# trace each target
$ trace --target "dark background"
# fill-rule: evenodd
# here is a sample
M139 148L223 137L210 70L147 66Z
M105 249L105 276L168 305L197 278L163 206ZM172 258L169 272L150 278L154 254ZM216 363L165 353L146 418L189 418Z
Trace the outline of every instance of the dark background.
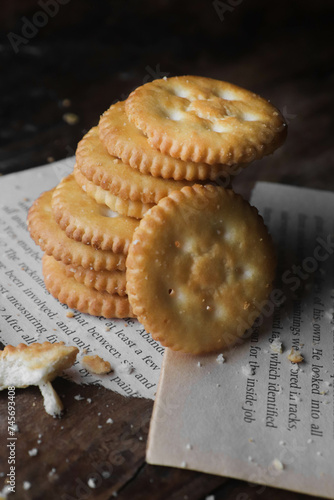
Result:
M21 170L72 155L82 134L98 122L100 114L116 100L124 99L133 88L145 82L164 75L196 74L228 80L257 92L270 99L285 114L290 126L289 138L284 148L273 156L251 167L251 175L264 179L320 187L325 176L329 190L334 188L334 178L327 165L333 158L333 55L334 3L330 1L283 0L279 1L255 0L229 0L218 2L199 0L147 0L142 2L133 0L38 0L2 0L0 25L1 33L0 57L1 65L0 94L1 98L0 167L2 173ZM35 16L43 10L41 4L57 4L57 15ZM27 31L30 38L25 37L27 21L44 25ZM65 122L67 113L74 114L75 125Z
M261 94L281 109L289 125L288 139L283 147L273 155L253 164L238 176L234 184L239 190L259 179L330 190L334 190L333 160L334 156L334 87L333 1L270 0L229 0L218 2L199 0L122 0L1 0L0 39L0 172L4 174L29 168L73 155L78 141L87 130L98 122L100 114L117 100L124 99L133 88L155 78L186 74L202 75L230 81ZM140 418L148 424L153 402L140 399L129 400L102 388L88 387L79 389L82 396L93 397L90 413L82 415L81 403L73 399L78 387L60 378L54 385L65 400L67 412L62 420L54 421L44 413L38 390L34 388L17 391L21 433L18 466L20 499L43 499L76 498L74 478L84 478L90 473L92 460L105 460L111 450L123 454L126 460L116 465L112 477L90 493L89 498L109 500L117 493L119 499L172 500L202 500L213 494L216 500L305 500L310 497L194 472L145 465L145 447L148 425L142 426ZM115 424L105 431L97 431L97 414L107 415L106 403L114 406ZM44 432L39 458L27 459L28 450L34 446L39 432ZM42 4L52 6L57 15L43 15ZM125 446L122 432L128 433L136 447ZM34 478L30 491L22 491L23 480ZM47 475L52 465L57 468L57 476L50 480ZM37 406L30 406L33 396Z

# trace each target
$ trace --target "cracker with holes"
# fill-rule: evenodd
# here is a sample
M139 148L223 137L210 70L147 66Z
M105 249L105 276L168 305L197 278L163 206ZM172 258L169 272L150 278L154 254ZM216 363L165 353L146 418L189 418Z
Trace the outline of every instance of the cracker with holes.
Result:
M134 313L152 337L171 349L194 354L201 354L223 349L236 343L261 312L257 308L269 295L275 272L276 260L271 238L257 210L241 197L232 191L220 187L195 185L172 193L161 201L146 214L135 231L128 255L126 276L128 297Z
M54 217L56 221L69 237L75 240L92 246L101 250L108 250L117 253L127 254L128 248L131 241L134 229L138 226L138 222L136 219L130 217L122 216L109 210L107 206L99 204L93 199L88 196L79 186L75 180L73 173L62 180L54 190L51 204Z
M51 255L57 260L65 264L90 270L100 271L104 270L111 271L125 271L125 255L121 254L117 254L111 251L104 251L96 249L91 246L69 238L56 222L52 214L51 203L54 189L43 193L35 201L29 211L27 219L30 235L34 241L47 255Z
M215 179L226 170L226 166L222 165L210 165L203 163L196 163L189 161L183 161L166 154L162 153L156 149L151 147L144 133L128 120L125 110L125 102L119 102L108 109L101 117L99 124L99 134L102 141L110 154L122 159L124 163L138 170L142 173L166 179L172 178L178 180L185 179L189 181ZM79 149L82 149L79 143Z
M21 344L15 347L10 345L6 346L3 351L0 351L0 390L11 387L24 388L30 385L35 385L39 387L44 399L44 405L46 412L53 416L59 416L63 408L62 402L52 387L51 382L65 370L69 368L74 364L77 355L79 351L77 347L67 346L62 342L56 343L45 342L43 343L34 343L29 345Z
M271 153L284 142L286 135L286 124L280 112L266 100L250 91L229 83L208 78L193 76L183 76L152 81L133 91L126 101L126 110L129 120L145 134L150 145L156 148L162 153L184 161L203 162L210 165L217 164L231 165L248 163Z

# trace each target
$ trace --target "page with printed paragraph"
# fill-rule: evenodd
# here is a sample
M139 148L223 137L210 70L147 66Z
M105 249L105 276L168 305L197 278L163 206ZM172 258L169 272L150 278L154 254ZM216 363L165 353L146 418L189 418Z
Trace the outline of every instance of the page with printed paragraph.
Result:
M126 396L144 397L154 399L157 388L164 348L147 333L137 320L129 318L122 320L110 320L74 312L73 318L67 316L69 309L51 296L47 291L43 281L41 260L43 253L30 237L26 222L27 213L34 200L43 192L56 186L64 176L70 174L74 165L74 158L69 158L62 161L22 172L0 177L0 341L3 345L49 341L53 343L61 341L79 348L80 352L74 367L66 371L66 377L78 383L100 384ZM83 354L99 355L105 360L110 362L113 371L106 375L98 376L88 372L79 361Z
M278 260L277 279L269 299L257 306L259 318L238 345L224 352L206 356L192 356L166 350L150 429L147 456L148 463L187 468L328 498L334 498L334 439L333 370L334 338L333 334L334 268L334 193L267 183L258 183L253 191L251 204L257 207L272 235L277 251Z

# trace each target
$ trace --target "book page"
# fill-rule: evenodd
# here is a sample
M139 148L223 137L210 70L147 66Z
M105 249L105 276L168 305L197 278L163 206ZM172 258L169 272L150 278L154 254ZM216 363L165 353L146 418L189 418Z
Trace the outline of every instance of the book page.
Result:
M30 237L26 223L27 213L34 200L43 192L56 186L62 178L73 170L74 159L70 158L50 165L0 177L0 341L3 345L49 341L54 342L63 341L68 345L78 346L80 352L76 363L71 369L66 371L66 378L81 384L99 384L127 396L139 396L153 399L156 391L164 349L159 343L154 341L137 320L129 318L125 320L110 320L76 312L72 318L67 317L68 307L60 303L47 292L43 281L41 259L43 253ZM110 374L99 376L89 373L79 362L85 350L87 354L97 354L110 363L113 369Z
M240 344L223 353L224 360L217 354L197 357L166 350L159 387L150 428L147 458L148 463L188 468L329 498L334 498L333 357L334 353L333 318L334 284L333 262L334 242L334 193L266 183L257 183L250 202L259 209L273 237L278 255L277 280L269 300L258 305L259 319L253 329L249 330ZM293 363L287 358L293 347L296 361L303 359L301 363Z

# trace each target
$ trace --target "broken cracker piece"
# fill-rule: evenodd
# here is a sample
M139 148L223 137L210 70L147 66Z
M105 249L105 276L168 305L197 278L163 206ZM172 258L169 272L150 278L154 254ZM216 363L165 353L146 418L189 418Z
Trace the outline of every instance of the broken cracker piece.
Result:
M289 354L288 355L288 359L293 363L300 363L304 361L304 359L302 355L298 352L293 349L295 348L291 348L291 350Z
M270 346L271 350L272 351L276 353L282 354L283 350L282 347L282 343L278 338L274 338Z
M44 399L44 406L47 413L53 416L58 416L61 412L63 408L61 401L51 385L51 381L55 379L64 370L72 366L79 351L77 347L69 346L65 346L64 342L55 343L45 342L43 343L34 343L29 346L21 343L15 347L11 345L6 346L3 351L0 351L0 390L13 386L19 388L24 388L30 385L35 385L39 387Z
M97 355L87 355L82 358L81 362L84 367L91 373L100 375L101 374L105 374L109 373L112 369L110 363L99 356Z

